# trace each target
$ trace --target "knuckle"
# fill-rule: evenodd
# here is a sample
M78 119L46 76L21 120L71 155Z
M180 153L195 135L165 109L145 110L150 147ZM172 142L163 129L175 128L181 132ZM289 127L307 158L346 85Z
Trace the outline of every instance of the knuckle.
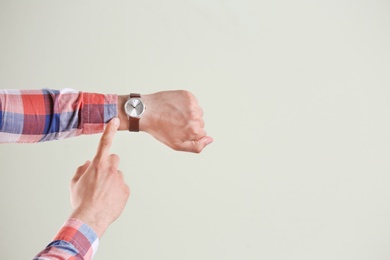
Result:
M204 120L200 120L199 125L201 128L204 128L205 124Z
M189 114L192 119L199 119L203 117L203 112L201 108L196 104L191 104L189 108Z
M195 125L192 125L188 127L187 132L189 136L190 139L194 139L193 138L198 136L200 132L199 127Z
M176 151L181 151L182 149L182 145L178 144L179 143L175 143L171 145L171 148Z
M113 173L113 174L117 173L118 170L116 166L112 165L111 164L108 168L108 173Z
M198 111L196 109L192 108L193 109L190 109L189 115L191 119L196 119L199 115Z
M118 161L120 160L120 157L116 154L111 154L110 157L111 160Z
M204 112L202 108L200 107L198 107L198 113L200 117L203 117L204 116Z
M197 144L194 148L193 152L198 154L202 151L202 147L201 147L198 145Z
M123 191L126 198L129 198L130 194L130 190L129 186L125 184L123 189L125 189Z
M192 152L199 154L203 149L203 147L201 143L197 141L193 141Z
M187 100L191 103L196 103L196 99L194 95L189 91L185 90L180 90L180 94Z
M184 96L189 97L191 96L191 92L190 92L186 90L179 90L179 93Z
M189 131L192 136L196 136L198 132L198 131L197 127L193 126L191 127L190 127Z

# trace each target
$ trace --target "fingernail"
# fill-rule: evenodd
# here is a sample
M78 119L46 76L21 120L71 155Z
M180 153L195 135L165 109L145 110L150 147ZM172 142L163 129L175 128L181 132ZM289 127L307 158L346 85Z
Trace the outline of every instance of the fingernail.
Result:
M119 121L120 123L119 118L113 118L112 121L114 125L119 125Z

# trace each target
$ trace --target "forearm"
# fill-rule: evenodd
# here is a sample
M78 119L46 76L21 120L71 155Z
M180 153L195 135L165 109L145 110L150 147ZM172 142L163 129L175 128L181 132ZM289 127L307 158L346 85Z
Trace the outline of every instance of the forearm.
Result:
M84 134L91 134L103 132L106 123L115 117L119 117L120 121L119 130L129 131L129 121L124 109L124 105L130 95L103 94L80 92L71 89L55 90L43 89L41 90L0 90L0 143L31 143L63 139ZM148 133L161 142L175 150L200 153L202 149L214 140L204 131L203 111L199 106L197 100L190 92L182 90L175 91L164 91L141 96L146 109L139 121L139 130Z
M0 143L32 143L63 139L78 136L84 134L93 134L103 132L106 123L115 117L119 117L121 123L118 130L129 131L129 121L124 109L124 105L130 95L103 94L82 92L71 89L56 90L48 89L38 89L36 90L0 90ZM158 114L158 111L152 112L154 108L153 103L161 102L161 96L152 95L142 95L143 100L147 108L143 116L140 120L140 131L150 132L155 116L153 113Z
M92 134L102 132L105 124L112 118L117 116L117 95L107 95L92 93L81 92L70 89L57 90L44 89L40 90L0 90L0 143L31 143L62 139L77 136L83 134Z
M99 241L98 237L93 229L83 222L74 218L70 218L64 225L49 245L37 255L34 258L34 260L61 259L91 259L96 252L98 247Z

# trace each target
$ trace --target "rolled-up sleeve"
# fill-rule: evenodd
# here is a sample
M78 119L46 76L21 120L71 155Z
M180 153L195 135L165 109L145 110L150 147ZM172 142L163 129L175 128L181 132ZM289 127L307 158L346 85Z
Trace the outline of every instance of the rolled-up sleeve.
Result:
M54 90L50 89L41 89L39 90L0 90L0 143L33 143L47 141L64 139L84 134L93 134L102 132L106 123L111 119L118 116L118 110L117 106L118 98L116 94L105 94L82 92L71 89Z
M81 259L85 260L88 259L92 259L97 250L99 244L99 240L96 234L88 225L77 219L72 218L68 220L60 230L51 243L47 247L34 257L34 260L68 259L76 260Z

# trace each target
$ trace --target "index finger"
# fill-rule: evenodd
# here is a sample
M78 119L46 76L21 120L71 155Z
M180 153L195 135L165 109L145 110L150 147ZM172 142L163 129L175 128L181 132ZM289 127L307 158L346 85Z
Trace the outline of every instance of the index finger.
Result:
M115 134L117 131L119 124L119 118L113 118L107 125L100 139L96 155L95 154L95 159L101 159L107 156L108 156L110 148L112 144L113 138Z

